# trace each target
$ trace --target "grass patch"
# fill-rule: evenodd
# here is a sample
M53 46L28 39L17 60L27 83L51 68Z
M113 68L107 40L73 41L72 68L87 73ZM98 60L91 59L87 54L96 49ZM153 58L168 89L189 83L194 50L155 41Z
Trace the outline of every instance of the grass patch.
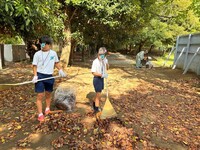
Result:
M165 54L165 55L160 57L156 57L157 61L152 62L157 66L163 66L165 62L165 67L172 67L174 60L174 54L173 52L169 58L168 57L168 56L170 54ZM168 59L167 61L167 57Z

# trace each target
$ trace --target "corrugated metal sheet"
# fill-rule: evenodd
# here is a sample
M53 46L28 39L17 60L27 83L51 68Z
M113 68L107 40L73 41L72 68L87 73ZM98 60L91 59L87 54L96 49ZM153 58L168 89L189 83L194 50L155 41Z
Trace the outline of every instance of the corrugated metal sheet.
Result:
M200 75L200 50L197 53L198 48L200 49L200 33L197 34L192 34L180 36L177 39L176 44L176 48L174 61L174 65L178 68L182 68L184 71L185 74L188 71L194 72ZM181 53L182 51L182 55L180 55ZM184 52L183 50L184 48Z

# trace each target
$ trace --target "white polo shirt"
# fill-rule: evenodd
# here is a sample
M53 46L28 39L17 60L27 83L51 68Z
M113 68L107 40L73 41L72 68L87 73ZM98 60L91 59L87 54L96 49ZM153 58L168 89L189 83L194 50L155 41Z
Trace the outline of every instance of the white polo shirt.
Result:
M108 60L106 58L102 60L100 60L97 58L93 61L92 65L91 72L95 72L100 74L104 74L106 71L106 64L108 64Z
M46 51L45 52L41 50L37 52L36 52L34 56L32 64L37 66L37 72L45 74L53 74L54 70L55 63L58 62L59 62L59 60L56 52L52 50Z
M138 58L142 60L143 58L144 60L144 51L140 51L137 55Z

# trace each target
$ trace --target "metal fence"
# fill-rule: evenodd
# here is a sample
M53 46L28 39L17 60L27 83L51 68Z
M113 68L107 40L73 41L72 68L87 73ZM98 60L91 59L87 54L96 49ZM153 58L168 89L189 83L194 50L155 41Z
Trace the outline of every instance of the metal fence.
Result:
M194 72L198 74L196 75L200 75L200 33L196 34L192 34L180 36L177 37L175 52L175 54L173 68L174 70L177 66L177 68L181 68L184 70L183 73L184 74L188 71Z

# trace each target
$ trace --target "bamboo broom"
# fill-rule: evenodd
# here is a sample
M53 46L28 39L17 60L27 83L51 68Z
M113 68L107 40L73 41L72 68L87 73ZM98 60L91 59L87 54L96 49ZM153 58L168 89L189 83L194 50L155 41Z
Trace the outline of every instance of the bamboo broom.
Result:
M109 99L108 94L107 77L106 79L106 101L101 114L100 118L103 119L115 117L117 116L117 114L114 109Z

